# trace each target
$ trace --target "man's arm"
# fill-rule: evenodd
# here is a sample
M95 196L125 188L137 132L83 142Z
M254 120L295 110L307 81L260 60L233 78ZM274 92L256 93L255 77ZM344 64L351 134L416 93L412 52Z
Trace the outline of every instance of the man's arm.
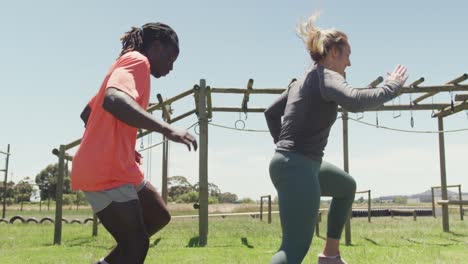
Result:
M80 117L83 121L85 126L86 127L89 117L91 113L91 108L88 103L80 115Z
M197 149L197 143L194 137L185 130L178 130L172 127L168 123L156 119L136 102L132 97L118 89L113 87L108 87L103 102L103 108L119 120L127 124L127 125L152 131L161 133L171 140L177 142L185 144L190 149L192 144L195 150Z

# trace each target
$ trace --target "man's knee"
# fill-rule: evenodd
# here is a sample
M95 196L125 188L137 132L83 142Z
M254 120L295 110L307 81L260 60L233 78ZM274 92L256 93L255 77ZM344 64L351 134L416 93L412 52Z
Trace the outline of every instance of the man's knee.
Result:
M157 214L159 215L154 215L152 219L149 222L147 228L148 232L150 236L155 234L157 232L163 228L170 222L171 218L171 216L168 210L162 210Z

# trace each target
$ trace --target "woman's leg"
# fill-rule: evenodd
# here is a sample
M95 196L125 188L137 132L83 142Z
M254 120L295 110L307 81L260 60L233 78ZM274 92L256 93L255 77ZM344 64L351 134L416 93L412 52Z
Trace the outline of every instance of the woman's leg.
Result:
M319 161L313 161L297 154L281 153L276 153L273 158L270 164L270 175L273 183L278 192L278 198L282 231L282 243L280 249L273 257L270 263L275 264L286 263L290 264L301 263L308 251L313 237L314 227L317 218L320 201L320 188L317 176L320 165Z
M171 218L170 214L163 200L159 194L154 187L150 182L146 182L145 186L138 192L139 201L142 209L142 214L144 223L149 236L150 237L160 230L170 222ZM120 248L118 243L105 259L107 262L112 263L118 258L120 253Z
M328 214L327 229L327 240L325 249L323 253L325 255L339 255L339 240L341 236L343 228L351 210L355 195L356 187L356 182L348 173L333 165L324 161L321 166L319 176L322 196L329 196L333 197Z
M140 204L138 200L132 200L127 202L113 202L107 207L96 214L102 224L114 238L116 240L118 249L117 254L113 254L111 258L106 257L104 260L111 264L116 264L124 263L128 264L143 263L145 259L149 246L149 238L143 220L141 208Z

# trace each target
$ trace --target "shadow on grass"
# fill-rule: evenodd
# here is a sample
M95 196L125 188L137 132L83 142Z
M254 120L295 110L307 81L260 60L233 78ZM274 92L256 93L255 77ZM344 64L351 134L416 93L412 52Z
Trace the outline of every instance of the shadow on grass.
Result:
M440 246L444 247L455 246L458 244L448 243L428 243L414 240L409 238L403 238L405 237L401 238L409 242L416 244L425 245Z
M195 247L199 247L199 236L195 236L197 237L192 237L189 241L186 247L194 248Z
M101 245L94 243L96 242L95 238L89 237L78 237L80 238L76 238L72 239L62 242L62 245L64 245L68 247L83 247L81 246L87 247L91 247L98 248L102 249L109 250L109 247ZM53 244L47 243L46 246L53 246Z
M246 237L242 237L241 240L242 244L248 248L249 248L251 249L255 247L251 245L250 245L247 238Z
M466 237L466 235L458 233L452 231L448 231L450 232L446 232L454 236L461 237Z
M162 239L163 238L157 238L150 246L150 248L156 247L160 242Z
M382 246L382 245L371 239L367 237L363 237L363 239L373 244L374 245L378 246Z

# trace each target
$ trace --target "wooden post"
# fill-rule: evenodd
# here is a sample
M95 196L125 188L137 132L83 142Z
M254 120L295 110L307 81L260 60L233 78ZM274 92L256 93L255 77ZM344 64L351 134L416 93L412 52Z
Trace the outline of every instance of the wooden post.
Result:
M434 218L436 218L435 207L435 202L434 191L434 187L431 187L432 203L432 213Z
M447 192L446 171L445 152L444 133L440 131L444 131L443 121L443 117L438 116L438 120L439 140L440 163L441 183L441 192L442 200L447 200L448 198ZM449 224L448 205L444 204L442 204L442 215L443 231L445 232L449 232Z
M464 215L463 206L461 202L460 205L460 219L463 220L464 220ZM459 200L462 201L462 198L461 185L458 186L459 196Z
M348 145L348 113L345 111L342 112L343 132L343 145L344 165L344 169L348 174L349 172L349 166ZM351 209L347 220L345 224L345 241L346 245L351 245L351 230L350 217L352 213L352 209Z
M65 152L65 146L60 144L59 153L58 172L58 176L56 188L56 206L55 219L54 240L54 244L61 245L62 222L62 213L63 191L64 170Z
M413 210L413 220L416 221L417 219L417 215L416 210Z
M271 224L272 220L271 202L271 195L268 195L268 223Z
M162 197L165 203L167 204L168 192L168 172L169 152L169 141L166 141L167 139L164 135L163 140L164 140L163 145L162 165Z
M368 221L370 224L371 220L371 190L369 190L368 193Z
M261 196L260 205L260 221L263 221L263 196Z
M320 236L319 224L321 221L321 210L320 212L319 210L318 215L315 228L316 236L320 237L318 236Z
M198 103L197 105L199 117L199 141L200 145L199 154L199 202L200 206L199 211L199 246L203 246L207 245L208 225L208 121L206 107L206 82L204 79L200 79L200 85L198 91Z
M98 219L96 215L97 214L93 214L93 223L92 232L92 236L97 236L98 232Z
M7 185L7 179L9 163L10 149L10 144L8 144L7 147L7 153L5 153L1 152L6 155L6 162L4 172L5 172L4 177L4 186L3 201L2 218L4 219L6 216L6 203Z

